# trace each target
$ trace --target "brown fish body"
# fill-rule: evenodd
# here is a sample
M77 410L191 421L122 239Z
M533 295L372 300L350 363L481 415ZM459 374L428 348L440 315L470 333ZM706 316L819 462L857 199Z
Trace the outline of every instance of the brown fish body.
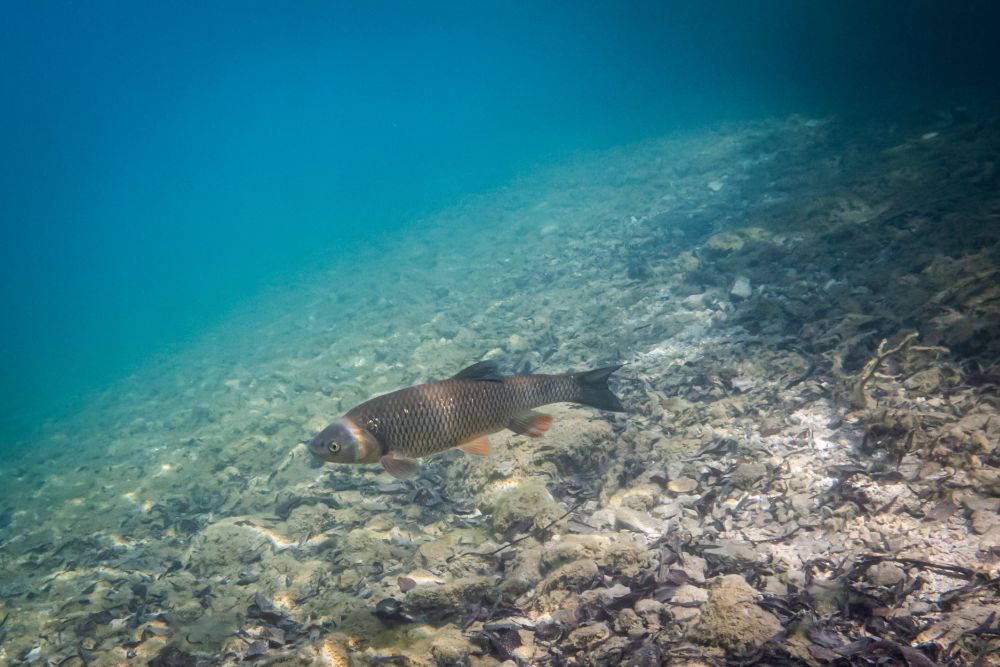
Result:
M374 398L350 410L346 416L376 437L386 451L412 458L418 458L449 449L484 435L494 433L510 426L514 418L534 408L551 403L575 400L578 386L568 375L524 375L503 377L494 381L456 378L411 387Z
M572 402L620 412L622 405L607 386L607 379L620 365L576 374L499 376L495 363L482 361L446 380L413 386L371 399L353 408L313 439L309 446L314 455L332 462L382 463L390 473L401 477L411 472L415 464L407 461L457 447L476 454L488 454L488 443L482 437L506 428L538 438L548 427L552 418L532 411L535 407L558 402Z

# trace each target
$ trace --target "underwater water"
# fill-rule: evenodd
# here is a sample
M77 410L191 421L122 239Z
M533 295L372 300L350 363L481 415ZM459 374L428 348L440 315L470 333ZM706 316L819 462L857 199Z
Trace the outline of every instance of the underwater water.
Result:
M1000 13L989 3L768 3L363 3L165 5L37 3L3 7L0 123L0 270L5 327L0 328L0 664L104 665L539 664L995 664L1000 604L1000 45L992 36ZM564 388L502 414L487 457L433 448L427 429L446 422L439 403L395 441L366 421L380 454L422 457L409 477L376 455L360 466L321 462L310 450L312 438L360 403L398 389L447 378L484 359L506 374L560 374L624 363L609 381L625 410ZM454 443L480 436L482 413L460 413ZM455 400L500 383L492 375L468 381ZM336 443L350 452L365 435L359 429Z

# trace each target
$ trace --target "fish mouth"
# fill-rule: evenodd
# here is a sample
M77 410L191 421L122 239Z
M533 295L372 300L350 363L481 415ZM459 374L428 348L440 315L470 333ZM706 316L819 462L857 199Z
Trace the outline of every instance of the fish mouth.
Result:
M306 444L309 451L314 457L324 461L330 461L325 455L325 451L321 444L317 442L318 437L315 437Z

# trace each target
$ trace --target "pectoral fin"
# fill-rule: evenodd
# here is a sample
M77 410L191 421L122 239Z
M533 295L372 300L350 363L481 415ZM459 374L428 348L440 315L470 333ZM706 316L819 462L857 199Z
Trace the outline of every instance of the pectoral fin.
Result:
M552 422L552 417L549 415L529 410L518 414L508 423L507 428L519 434L537 438L542 436L549 428Z
M415 472L418 466L417 461L408 458L396 457L391 453L380 457L380 462L389 474L398 479L402 479L411 475Z
M491 452L490 440L484 435L458 445L458 449L468 454L478 456L489 456Z

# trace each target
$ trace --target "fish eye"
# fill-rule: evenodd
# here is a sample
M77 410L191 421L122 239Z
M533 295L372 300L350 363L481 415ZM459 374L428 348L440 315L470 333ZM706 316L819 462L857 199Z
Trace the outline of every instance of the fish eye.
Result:
M328 446L329 452L335 454L339 452L341 448L340 443L336 442L331 442Z

